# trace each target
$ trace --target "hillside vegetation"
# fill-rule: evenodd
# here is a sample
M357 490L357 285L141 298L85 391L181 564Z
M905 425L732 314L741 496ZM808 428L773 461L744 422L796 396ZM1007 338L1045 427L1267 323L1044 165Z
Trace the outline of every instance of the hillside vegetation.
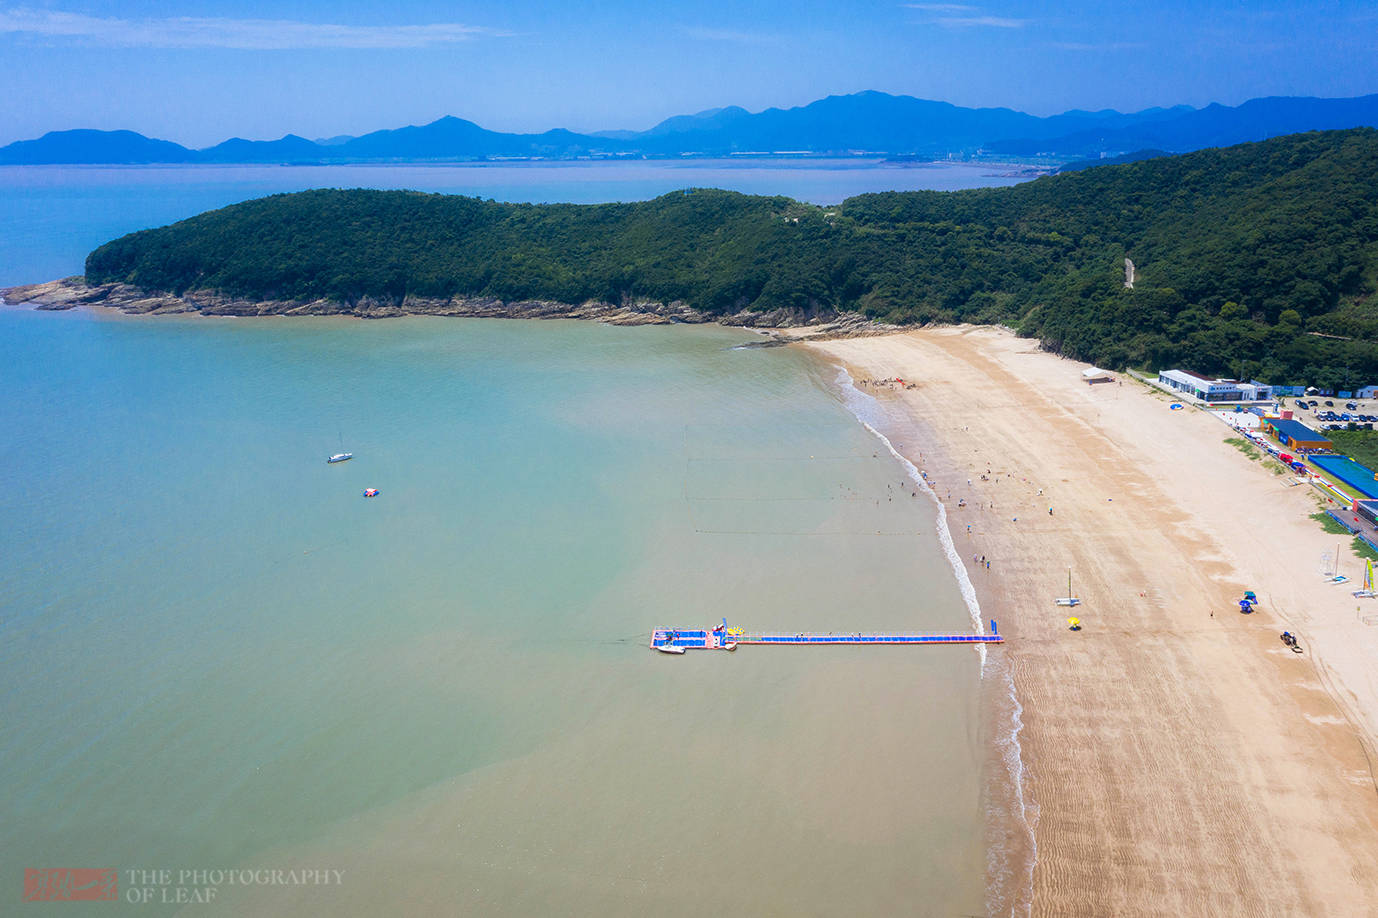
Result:
M253 299L336 300L474 295L511 300L681 301L712 313L785 308L809 314L852 309L891 322L1004 322L1070 356L1114 366L1182 365L1196 370L1334 387L1378 380L1378 312L1372 299L1378 275L1378 130L1357 130L1294 135L1252 144L1059 174L1008 188L862 195L829 209L783 199L700 189L627 205L525 205L410 192L316 190L251 201L106 243L87 257L86 278L176 293L200 288ZM1122 287L1125 256L1138 267L1135 290Z

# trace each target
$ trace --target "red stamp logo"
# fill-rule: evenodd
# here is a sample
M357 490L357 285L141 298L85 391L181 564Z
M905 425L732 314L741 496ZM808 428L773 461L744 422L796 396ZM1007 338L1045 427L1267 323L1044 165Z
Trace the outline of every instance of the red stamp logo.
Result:
M65 868L33 869L25 869L23 901L118 901L116 869L84 868Z

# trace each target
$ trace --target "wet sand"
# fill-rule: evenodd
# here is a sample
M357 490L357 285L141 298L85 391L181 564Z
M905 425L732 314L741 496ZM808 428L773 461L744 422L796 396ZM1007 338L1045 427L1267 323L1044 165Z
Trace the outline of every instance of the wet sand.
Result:
M1036 343L996 329L929 329L882 337L818 342L810 345L847 366L855 379L901 377L916 388L864 389L891 406L894 423L886 434L937 486L987 619L997 618L1009 642L993 653L1010 669L1023 711L1022 749L1038 856L1032 870L1032 914L1057 915L1357 915L1378 913L1378 797L1370 757L1378 724L1378 627L1364 624L1352 585L1326 584L1319 555L1343 542L1340 570L1356 577L1360 567L1347 542L1326 534L1308 516L1318 505L1313 491L1250 461L1224 442L1231 432L1200 410L1169 411L1167 397L1133 380L1088 387L1078 376L1085 365L1038 351ZM1073 572L1073 592L1082 599L1080 633L1068 630L1068 611L1055 605ZM1236 601L1246 588L1258 592L1262 608L1251 616L1240 615ZM1280 631L1300 632L1304 654L1284 647ZM993 899L1018 911L1029 889Z

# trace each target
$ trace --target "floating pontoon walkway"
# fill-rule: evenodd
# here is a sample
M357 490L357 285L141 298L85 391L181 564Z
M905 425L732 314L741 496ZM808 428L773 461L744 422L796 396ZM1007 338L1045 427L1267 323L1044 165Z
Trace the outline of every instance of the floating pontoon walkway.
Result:
M988 634L938 634L861 632L839 633L800 632L792 633L762 632L748 632L724 627L711 630L659 628L653 630L649 647L668 653L681 653L693 649L734 650L738 644L765 645L869 645L892 644L908 645L925 644L1003 644L1003 637L991 621L992 631Z
M744 634L736 638L737 643L754 644L942 644L965 643L1003 643L1003 636L996 634L917 634L877 633L827 634L806 632L793 634L769 633L756 633Z

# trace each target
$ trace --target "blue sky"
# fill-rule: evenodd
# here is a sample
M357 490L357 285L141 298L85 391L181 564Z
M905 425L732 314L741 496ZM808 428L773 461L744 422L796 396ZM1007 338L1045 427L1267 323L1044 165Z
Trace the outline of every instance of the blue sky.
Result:
M262 140L291 132L316 137L421 123L452 113L496 130L646 128L665 117L734 103L752 110L799 105L830 94L874 89L973 106L1005 106L1044 115L1072 108L1135 110L1154 105L1228 103L1266 95L1354 96L1378 91L1378 8L1370 2L1114 2L1103 0L963 3L669 0L591 0L587 2L310 0L252 4L219 0L31 0L17 4L0 2L0 143L72 127L125 128L199 147L237 135Z

